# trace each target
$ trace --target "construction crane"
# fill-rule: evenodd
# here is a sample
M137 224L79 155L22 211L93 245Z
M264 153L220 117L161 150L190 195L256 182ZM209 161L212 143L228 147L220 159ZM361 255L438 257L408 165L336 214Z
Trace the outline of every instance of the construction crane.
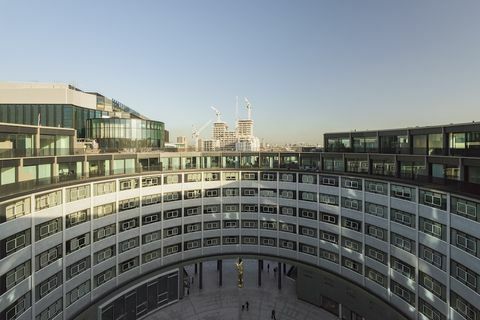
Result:
M245 96L246 107L248 114L248 120L251 120L251 112L252 108L250 103L248 99Z
M191 126L193 127L192 138L194 139L195 145L195 151L200 151L199 148L199 141L200 133L210 124L212 120L208 120L200 129L195 129L194 125Z
M217 109L215 107L211 106L212 110L214 110L216 115L216 122L222 122L220 118L221 114L221 112Z

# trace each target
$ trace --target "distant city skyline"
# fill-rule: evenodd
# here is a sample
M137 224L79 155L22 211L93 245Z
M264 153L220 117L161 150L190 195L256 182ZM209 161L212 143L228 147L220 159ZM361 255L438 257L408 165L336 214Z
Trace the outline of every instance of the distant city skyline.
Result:
M235 124L235 99L239 96L239 114L246 118L243 98L248 97L253 106L254 134L272 144L321 143L325 132L422 126L436 124L461 123L480 120L480 33L480 1L386 1L382 0L318 1L314 0L296 1L147 1L120 3L113 1L47 2L0 1L0 28L4 31L0 48L0 81L69 82L86 91L97 91L122 102L150 118L165 122L172 142L178 136L185 136L191 141L192 125L199 127L216 116L209 106L214 106L222 112L222 118L233 128ZM211 126L202 132L202 137L211 138Z

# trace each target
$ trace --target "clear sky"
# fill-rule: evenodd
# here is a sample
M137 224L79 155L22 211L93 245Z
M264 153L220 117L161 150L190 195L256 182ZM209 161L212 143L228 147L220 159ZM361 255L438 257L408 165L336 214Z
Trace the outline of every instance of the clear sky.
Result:
M84 90L97 91L119 100L151 118L164 121L173 138L179 135L191 136L191 125L200 126L214 117L211 104L223 112L225 120L233 127L235 116L235 96L248 97L252 104L256 135L272 143L320 142L323 132L391 128L396 127L467 122L480 119L480 0L239 0L103 1L43 1L0 0L0 80L54 82L70 82ZM208 128L204 136L210 136Z

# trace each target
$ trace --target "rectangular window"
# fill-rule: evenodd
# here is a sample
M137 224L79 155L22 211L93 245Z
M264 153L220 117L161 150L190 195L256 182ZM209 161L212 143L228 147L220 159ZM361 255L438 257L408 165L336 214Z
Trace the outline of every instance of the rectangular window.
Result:
M358 252L362 253L362 243L345 237L342 237L342 239L343 247Z
M320 194L319 197L319 202L322 203L330 205L338 206L339 202L339 200L338 196L331 195L327 194Z
M95 253L94 254L94 260L95 264L97 264L107 260L108 259L115 256L116 251L115 250L115 246L110 246L110 247L103 249Z
M29 260L25 262L8 271L5 276L5 288L7 292L9 290L31 275L31 261Z
M444 270L443 260L443 256L441 253L421 244L420 245L420 258L437 267L443 270Z
M316 238L316 229L311 228L303 226L299 226L300 230L300 234L305 236L312 237Z
M238 220L224 220L223 223L223 227L226 228L238 228Z
M446 196L445 194L429 191L423 190L419 190L420 203L431 207L438 208L444 210L446 210Z
M138 266L139 264L139 259L138 257L134 257L119 264L119 268L120 274L128 271Z
M378 239L385 241L387 241L387 230L373 225L367 225L367 234Z
M94 237L93 241L95 242L114 235L116 234L116 228L115 224L111 224L101 228L95 229L93 233Z
M138 179L134 178L129 178L131 179L127 179L121 180L119 182L120 188L120 191L128 190L138 188L139 183Z
M414 214L413 214L395 209L391 209L391 220L398 223L414 228L415 228L415 218Z
M411 201L415 201L415 189L409 187L391 184L391 196L402 199Z
M116 266L115 266L102 272L94 276L94 286L97 287L98 287L110 280L116 277ZM88 283L90 283L90 280L88 280Z
M370 246L366 246L365 249L366 255L371 258L375 260L384 264L387 264L387 258L386 260L387 254L387 253L375 248Z
M85 258L84 258L79 261L75 262L66 268L66 279L69 280L73 278L86 270L90 268L90 256L89 256Z
M75 238L71 239L66 242L66 249L67 255L71 253L87 246L90 244L90 233L86 233L84 234L79 236Z
M391 268L411 279L415 281L415 268L412 266L392 256L391 257Z
M216 237L212 238L208 238L204 239L204 246L207 247L212 246L216 246L220 244L220 239L219 237Z
M58 190L60 191L49 192L51 193L46 193L41 195L35 196L36 210L37 211L44 209L53 207L61 204L62 202L62 191Z
M57 260L61 258L62 258L62 244L57 246L49 249L43 252L36 256L36 271L37 271L47 266Z
M159 177L143 177L142 180L142 186L143 188L148 187L154 186L161 185L161 178Z
M373 181L367 181L369 180L365 181L366 186L366 190L367 192L381 194L386 195L388 190L387 184L385 183Z
M27 198L22 199L6 204L5 207L5 217L6 221L9 221L17 218L31 213L31 198L29 197Z
M185 210L185 214L186 216L190 216L197 215L201 213L201 207L191 207L183 209Z
M218 205L205 205L204 208L204 213L206 214L219 213L220 211L220 206Z
M317 213L314 211L313 210L301 209L300 216L300 217L310 219L317 220Z
M148 215L142 216L142 225L147 225L153 223L160 222L161 218L161 213L159 212L157 213L150 214Z
M119 253L122 253L130 250L135 248L139 246L139 237L134 237L120 242L118 247Z
M94 218L96 219L101 218L105 216L107 216L116 212L116 207L115 203L109 203L103 205L97 206L93 208Z
M322 185L334 186L338 186L337 178L331 177L322 177L321 181Z
M209 189L205 190L205 197L218 197L219 195L219 189Z
M408 238L404 237L392 232L391 235L391 242L393 245L413 254L415 253L415 241L412 240Z
M173 219L180 218L180 211L179 209L175 209L173 210L169 210L164 212L164 220L168 220Z
M11 236L7 237L4 241L5 256L8 256L21 249L31 244L31 232L30 228L25 230L17 233ZM3 254L2 256L1 258L3 258Z
M172 255L173 254L178 253L182 250L180 250L180 245L178 244L174 244L176 245L172 245L165 247L164 248L164 256Z
M90 220L90 215L89 213L90 209L86 209L81 211L71 213L66 215L66 228L68 228L73 227L88 221Z
M29 290L28 292L19 298L14 302L7 307L4 312L0 313L3 315L3 313L6 320L16 319L22 315L26 310L30 308L31 304L31 293Z
M281 173L280 176L280 181L285 182L295 182L295 179L294 174L285 173Z
M452 229L452 239L455 245L459 248L473 255L476 255L477 251L477 240L476 238L472 236L454 229Z
M165 229L164 230L164 238L166 238L176 236L181 234L181 230L180 227L176 226L178 227L173 227Z
M258 174L254 173L243 172L242 175L242 180L251 180L249 181L257 180L257 175Z
M460 198L454 197L452 195L451 200L451 206L450 210L451 212L469 219L476 221L480 221L480 218L478 213L480 212L480 203L475 202Z
M36 301L37 301L44 297L55 289L62 284L62 272L60 272L52 276L38 284L36 288Z
M280 214L292 216L295 216L296 214L296 208L292 207L280 207Z
M94 195L97 196L115 192L116 190L116 185L115 181L110 181L108 182L98 183L94 184Z
M161 203L161 194L152 194L154 195L150 195L144 196L142 198L142 206L147 206L156 204Z
M56 316L57 315L63 311L63 298L60 298L46 308L36 316L35 320L49 320L55 318Z
M358 273L362 273L362 264L351 259L344 257L342 257L342 265L347 268Z
M258 238L253 236L242 236L242 244L252 245L256 245L258 242Z
M61 217L59 218L53 219L46 222L40 224L35 227L36 233L36 241L38 241L48 237L62 230L62 219Z
M160 231L155 231L150 233L144 234L142 237L142 244L145 244L160 240L161 238L161 231L159 230Z
M317 200L317 194L315 193L310 192L300 191L300 200L314 202L318 201Z
M239 189L237 188L224 188L223 191L223 196L228 197L230 197L239 196Z
M207 230L220 229L220 222L218 221L211 221L209 222L204 222L204 230Z
M161 249L157 249L152 251L147 252L142 255L142 263L144 264L158 259L161 258Z
M320 238L325 241L333 243L338 244L338 235L336 234L324 231L321 231L321 235Z
M214 172L216 173L208 172L204 174L205 181L219 181L220 179L220 173Z
M137 197L138 198L133 198L119 201L118 208L119 212L127 210L130 210L139 207L139 198Z
M242 188L242 196L255 196L257 192L257 189L249 188Z
M336 263L338 263L339 259L339 255L336 253L328 250L322 249L320 249L320 258Z
M365 212L369 214L384 218L386 218L387 212L387 207L385 206L372 203L368 202L365 202Z
M361 232L361 222L356 220L346 218L342 218L342 227L343 227L356 231Z

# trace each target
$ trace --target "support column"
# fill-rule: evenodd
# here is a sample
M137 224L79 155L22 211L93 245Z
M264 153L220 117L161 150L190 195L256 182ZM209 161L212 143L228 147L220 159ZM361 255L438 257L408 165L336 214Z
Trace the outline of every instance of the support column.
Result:
M199 264L199 289L201 290L203 287L203 264L201 261Z
M219 272L218 277L219 275L219 286L222 286L223 282L223 264L222 260L218 260L217 263L217 268Z
M185 283L184 272L184 267L182 266L180 266L179 273L179 282L180 286L179 295L179 299L183 299L185 294L185 288L184 281Z
M258 281L258 286L261 287L261 275L263 268L263 260L258 260L258 277L257 275Z
M278 266L278 267L277 271L278 270L277 274L278 278L278 289L281 290L282 283L281 282L282 275L281 272L281 264L279 261Z

